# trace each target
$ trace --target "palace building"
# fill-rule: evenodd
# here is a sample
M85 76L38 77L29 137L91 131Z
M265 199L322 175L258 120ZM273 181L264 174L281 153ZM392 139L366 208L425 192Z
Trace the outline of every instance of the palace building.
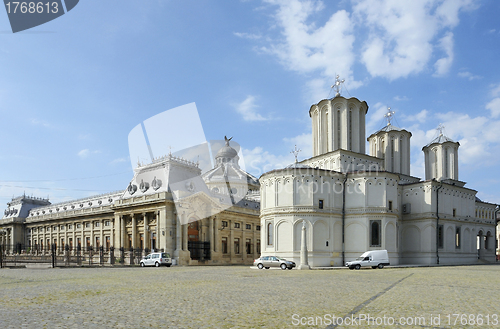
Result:
M140 165L134 169L135 175L125 190L51 205L49 200L23 196L12 199L0 221L0 245L9 253L48 254L52 245L62 255L67 247L73 253L80 249L83 253L102 248L106 255L113 247L116 256L121 247L128 254L135 250L141 255L150 250L161 250L167 252L181 265L204 264L251 264L260 254L259 184L257 179L240 168L238 153L227 140L215 157L215 167L202 175L198 164L169 154L146 165ZM178 181L188 187L177 190L171 189ZM192 192L177 198L175 193L185 193L188 189ZM200 178L206 186L201 187Z
M355 98L343 98L338 92L334 98L323 100L311 106L309 112L312 122L312 135L313 157L280 169L270 171L260 176L261 198L262 254L279 256L300 263L301 231L305 222L309 265L317 267L326 266L340 266L369 250L387 249L391 264L470 264L495 261L497 205L479 200L476 196L477 191L466 187L458 175L458 143L441 134L422 149L425 155L425 180L410 175L410 146L411 132L392 125L390 119L394 112L388 112L388 124L365 139L365 117L368 110L368 104ZM365 154L366 139L369 144L369 155Z

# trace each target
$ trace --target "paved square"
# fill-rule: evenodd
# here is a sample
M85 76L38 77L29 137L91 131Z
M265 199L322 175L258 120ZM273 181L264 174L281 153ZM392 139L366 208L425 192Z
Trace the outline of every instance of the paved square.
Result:
M368 315L375 321L394 319L395 323L369 327L388 328L402 327L401 318L417 322L404 328L419 327L457 328L468 327L460 322L470 324L481 316L484 328L500 327L494 319L500 312L500 266L487 266L438 267L430 268L386 268L382 270L317 270L311 271L285 270L260 270L241 266L207 267L135 268L81 268L36 270L32 269L0 269L0 328L108 328L112 327L135 328L155 327L162 328L275 328L316 327L325 328L331 324L332 316L348 317L355 325L338 327L368 327L367 322L358 322ZM431 324L431 315L437 323ZM460 314L458 321L453 314Z

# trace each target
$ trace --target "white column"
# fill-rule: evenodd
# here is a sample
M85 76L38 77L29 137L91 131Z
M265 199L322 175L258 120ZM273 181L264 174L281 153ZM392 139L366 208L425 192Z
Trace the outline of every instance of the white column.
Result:
M144 212L143 214L144 230L144 249L146 249L147 248L151 250L151 235L152 229L149 225L149 221L147 215L148 214Z
M310 268L309 264L308 263L308 254L307 250L306 233L305 221L303 221L302 231L301 238L301 245L300 260L300 264L298 268L300 270L309 270Z
M137 220L135 214L132 214L132 248L135 249L136 247L136 240Z

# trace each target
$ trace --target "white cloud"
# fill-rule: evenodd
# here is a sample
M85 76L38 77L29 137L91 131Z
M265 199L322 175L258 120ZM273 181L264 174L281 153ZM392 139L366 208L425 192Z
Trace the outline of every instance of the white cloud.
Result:
M37 126L42 126L48 128L52 126L46 121L33 118L30 121L31 124Z
M80 158L84 158L88 157L89 153L90 155L90 151L88 149L84 149L78 152L78 155Z
M91 139L91 135L89 134L79 134L78 139L81 140L89 140Z
M98 154L102 152L98 150L92 151L91 151L88 149L82 149L82 150L77 153L77 154L80 158L84 159L88 157L92 154Z
M284 150L284 154L274 154L267 151L262 147L258 146L252 149L241 149L245 160L245 170L258 177L264 173L276 169L281 169L291 164L295 161L295 157L291 152L295 146L302 151L298 155L298 160L300 161L312 157L312 134L308 133L303 133L303 134L293 137L283 139L284 144L282 148Z
M395 100L398 101L407 101L410 99L406 96L396 96L392 98Z
M482 79L482 76L477 75L473 75L471 72L465 71L461 71L463 72L459 72L458 75L459 77L466 78L470 81L478 79Z
M468 9L472 0L456 1L451 0L439 1L435 0L419 1L371 0L360 0L354 6L354 16L357 22L362 22L369 27L369 36L364 44L361 59L372 76L379 76L392 80L421 72L429 62L436 47L434 43L436 36L444 29L445 35L437 46L444 48L447 57L440 59L436 64L437 74L445 73L451 64L453 56L452 45L452 34L448 30L458 25L458 13L462 10Z
M494 98L493 100L489 102L486 106L486 109L490 110L492 118L498 118L500 115L500 98Z
M242 151L245 161L245 170L257 177L257 178L264 173L276 169L283 168L292 163L293 163L293 155L286 156L273 154L263 149L263 147L258 146L252 149L247 149L243 148Z
M303 133L303 134L290 138L283 138L283 140L286 144L287 145L293 147L289 150L291 151L295 145L297 148L301 150L301 151L298 156L298 160L300 161L306 158L308 158L312 157L312 133Z
M353 89L359 87L361 83L354 80L351 68L354 63L353 43L355 39L353 33L353 24L347 11L341 10L333 14L323 26L317 27L315 23L308 23L318 12L324 9L323 1L275 0L266 0L267 3L279 6L274 17L278 26L281 30L282 38L261 49L266 52L275 55L286 68L303 74L318 73L318 79L322 80L323 91L333 82L337 73L348 82L348 86ZM314 84L318 85L318 80Z
M114 164L126 162L129 162L129 158L128 157L126 158L117 158L111 161L110 164L114 165L112 164Z
M491 85L491 91L490 93L492 97L496 97L500 95L500 84L496 85Z
M460 161L468 164L491 165L493 160L492 155L499 153L496 151L500 145L500 136L497 132L500 121L496 121L483 116L471 117L467 114L463 114L454 112L440 113L436 115L439 120L441 120L446 128L447 135L460 143Z
M249 95L245 100L238 104L234 105L235 108L238 113L242 115L244 120L247 121L262 121L269 120L269 118L266 118L259 114L256 110L258 107L255 102L256 101L256 97L251 95Z
M453 49L453 33L447 32L445 36L440 39L439 46L446 54L446 57L441 58L435 62L435 71L434 76L443 76L448 73L453 61L454 56Z
M402 115L402 118L406 121L413 122L418 121L416 122L422 123L426 122L428 117L429 111L428 111L425 109L414 115Z
M234 35L240 38L248 39L252 40L256 40L261 38L261 35L254 34L250 33L238 32L233 32Z
M365 126L365 132L369 135L384 127L386 123L384 115L388 112L388 106L384 104L379 102L369 108L368 115Z

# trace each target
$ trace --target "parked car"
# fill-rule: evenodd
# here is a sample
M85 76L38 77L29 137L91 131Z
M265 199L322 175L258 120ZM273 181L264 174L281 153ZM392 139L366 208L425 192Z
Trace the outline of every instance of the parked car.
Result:
M159 267L165 264L168 268L172 265L172 261L169 254L164 252L159 252L157 253L153 253L149 254L140 261L140 265L143 267L148 266L154 266Z
M386 265L390 265L389 259L388 255L387 250L374 250L372 251L368 251L364 253L359 257L355 260L350 262L346 262L345 266L352 270L353 269L360 269L361 267L365 267L370 266L374 269L378 268L381 269Z
M254 266L256 266L260 269L264 268L268 269L271 267L279 267L284 270L288 269L290 270L297 265L293 261L289 261L283 258L282 258L275 256L264 256L254 260Z

